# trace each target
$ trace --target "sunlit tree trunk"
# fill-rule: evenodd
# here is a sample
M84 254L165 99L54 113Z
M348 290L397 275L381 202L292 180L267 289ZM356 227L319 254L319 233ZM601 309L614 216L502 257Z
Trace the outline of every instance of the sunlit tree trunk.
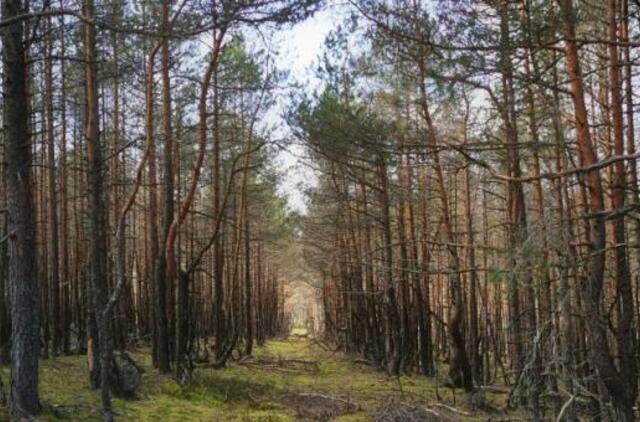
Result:
M627 259L627 249L624 214L614 219L614 232L617 286L616 293L618 300L618 332L617 336L620 359L621 376L624 383L625 402L632 407L637 393L637 359L635 355L637 347L634 320L635 309L629 267ZM611 102L614 142L614 152L616 156L622 156L625 150L624 141L624 124L621 73L617 44L618 40L618 27L617 0L609 0L609 76L611 87ZM621 210L625 207L627 186L624 161L619 161L614 164L612 202L614 210Z
M604 279L606 240L603 191L599 170L593 169L584 172L583 179L588 189L589 203L586 211L591 213L593 217L585 221L588 226L590 256L586 279L586 295L584 302L588 328L591 359L598 377L610 395L620 420L630 421L634 420L633 400L629 400L628 391L613 361L607 339L607 323L601 311ZM573 0L558 0L560 6L563 28L565 62L573 101L580 166L586 167L598 164L589 129L583 82L576 41Z

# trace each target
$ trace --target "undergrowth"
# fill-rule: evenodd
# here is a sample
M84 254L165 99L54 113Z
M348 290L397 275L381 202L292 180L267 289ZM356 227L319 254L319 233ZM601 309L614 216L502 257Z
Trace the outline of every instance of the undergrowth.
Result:
M315 409L316 418L343 421L371 420L377 409L389 402L421 404L427 406L435 402L444 404L452 409L463 409L463 393L439 385L433 380L418 376L389 377L377 369L323 349L304 339L269 341L265 346L254 348L254 358L230 364L227 368L216 370L204 367L196 369L191 382L185 386L179 385L169 376L159 374L152 367L148 349L131 354L144 369L142 387L134 400L113 399L113 407L118 420L133 421L254 421L292 421L311 411L313 406L327 406L311 399L315 397L331 402L353 404L349 411L339 415L331 413L331 409ZM89 389L86 366L86 357L74 355L42 360L40 374L40 388L43 411L38 421L100 421L98 393ZM505 395L486 394L484 400L489 408L499 409L504 406ZM455 414L454 420L487 420L489 415L463 411ZM313 363L314 370L297 369L282 364L288 360ZM9 372L8 367L0 367L0 373L7 389ZM0 409L0 420L8 419L6 409Z

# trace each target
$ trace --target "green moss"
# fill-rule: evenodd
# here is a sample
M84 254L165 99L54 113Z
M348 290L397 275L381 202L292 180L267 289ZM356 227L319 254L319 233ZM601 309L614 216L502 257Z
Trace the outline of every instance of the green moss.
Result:
M453 404L455 399L459 408L463 396L461 392L437 386L433 380L418 376L393 378L370 366L357 363L341 354L324 351L303 339L270 341L263 347L255 347L254 357L259 361L249 365L232 363L228 368L218 370L202 367L197 369L190 384L183 387L174 382L170 376L160 375L152 367L148 349L132 354L145 370L141 389L136 400L113 399L113 408L119 420L134 421L228 421L295 421L298 404L285 398L292 395L311 392L339 398L359 405L361 410L337 417L337 421L349 422L370 420L374 412L384 403L391 399L404 402L426 403L435 401L438 394L442 402ZM40 421L100 421L98 393L88 388L85 356L65 356L41 361L41 396L44 407ZM283 358L318 362L318 372L293 368L280 368L277 362ZM486 394L486 400L495 407L505 398L495 394ZM2 367L0 371L6 386L8 379L8 368ZM7 418L5 410L0 408L0 421ZM487 419L485 415L478 415L478 419ZM272 362L263 366L261 362Z

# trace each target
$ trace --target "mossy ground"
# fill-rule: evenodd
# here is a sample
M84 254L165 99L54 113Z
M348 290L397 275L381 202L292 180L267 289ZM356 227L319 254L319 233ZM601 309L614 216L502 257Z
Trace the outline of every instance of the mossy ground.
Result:
M437 385L434 381L420 376L395 378L389 377L379 370L325 350L305 339L288 339L268 342L264 347L256 347L254 353L256 361L232 364L223 369L198 368L188 386L180 386L169 376L159 375L151 366L148 350L133 353L134 358L144 367L143 383L137 398L133 400L114 399L113 405L118 420L135 421L198 421L237 420L282 421L295 420L300 415L295 403L288 403L287 396L305 393L316 393L358 404L358 409L331 420L348 421L370 420L379 407L390 400L429 406L437 402L463 409L461 392ZM73 421L85 421L100 420L98 394L88 388L85 356L66 356L41 361L41 398L44 408L39 420L46 421L68 420ZM432 407L455 420L498 420L506 416L501 412L450 413L444 408ZM317 371L278 368L279 359L293 359L318 362ZM503 407L504 395L485 395L484 402L495 409ZM0 367L0 373L7 389L8 368ZM0 408L0 421L7 418L5 410Z

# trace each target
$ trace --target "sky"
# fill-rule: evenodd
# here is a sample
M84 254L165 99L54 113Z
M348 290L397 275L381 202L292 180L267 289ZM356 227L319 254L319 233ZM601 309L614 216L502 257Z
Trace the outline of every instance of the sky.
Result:
M335 28L341 19L341 14L338 8L332 7L321 11L304 21L290 28L281 29L276 32L273 39L273 48L279 52L275 60L277 68L289 71L289 83L298 82L309 92L320 87L320 82L315 76L315 72L326 36ZM281 150L276 158L276 163L283 177L280 187L280 192L285 195L292 210L302 213L306 212L307 208L303 189L314 186L316 179L313 171L305 164L303 147L293 140L293 137L281 116L289 104L288 99L290 91L284 90L279 94L278 103L268 115L269 123L279 126L276 136L285 140L281 143L287 147Z

